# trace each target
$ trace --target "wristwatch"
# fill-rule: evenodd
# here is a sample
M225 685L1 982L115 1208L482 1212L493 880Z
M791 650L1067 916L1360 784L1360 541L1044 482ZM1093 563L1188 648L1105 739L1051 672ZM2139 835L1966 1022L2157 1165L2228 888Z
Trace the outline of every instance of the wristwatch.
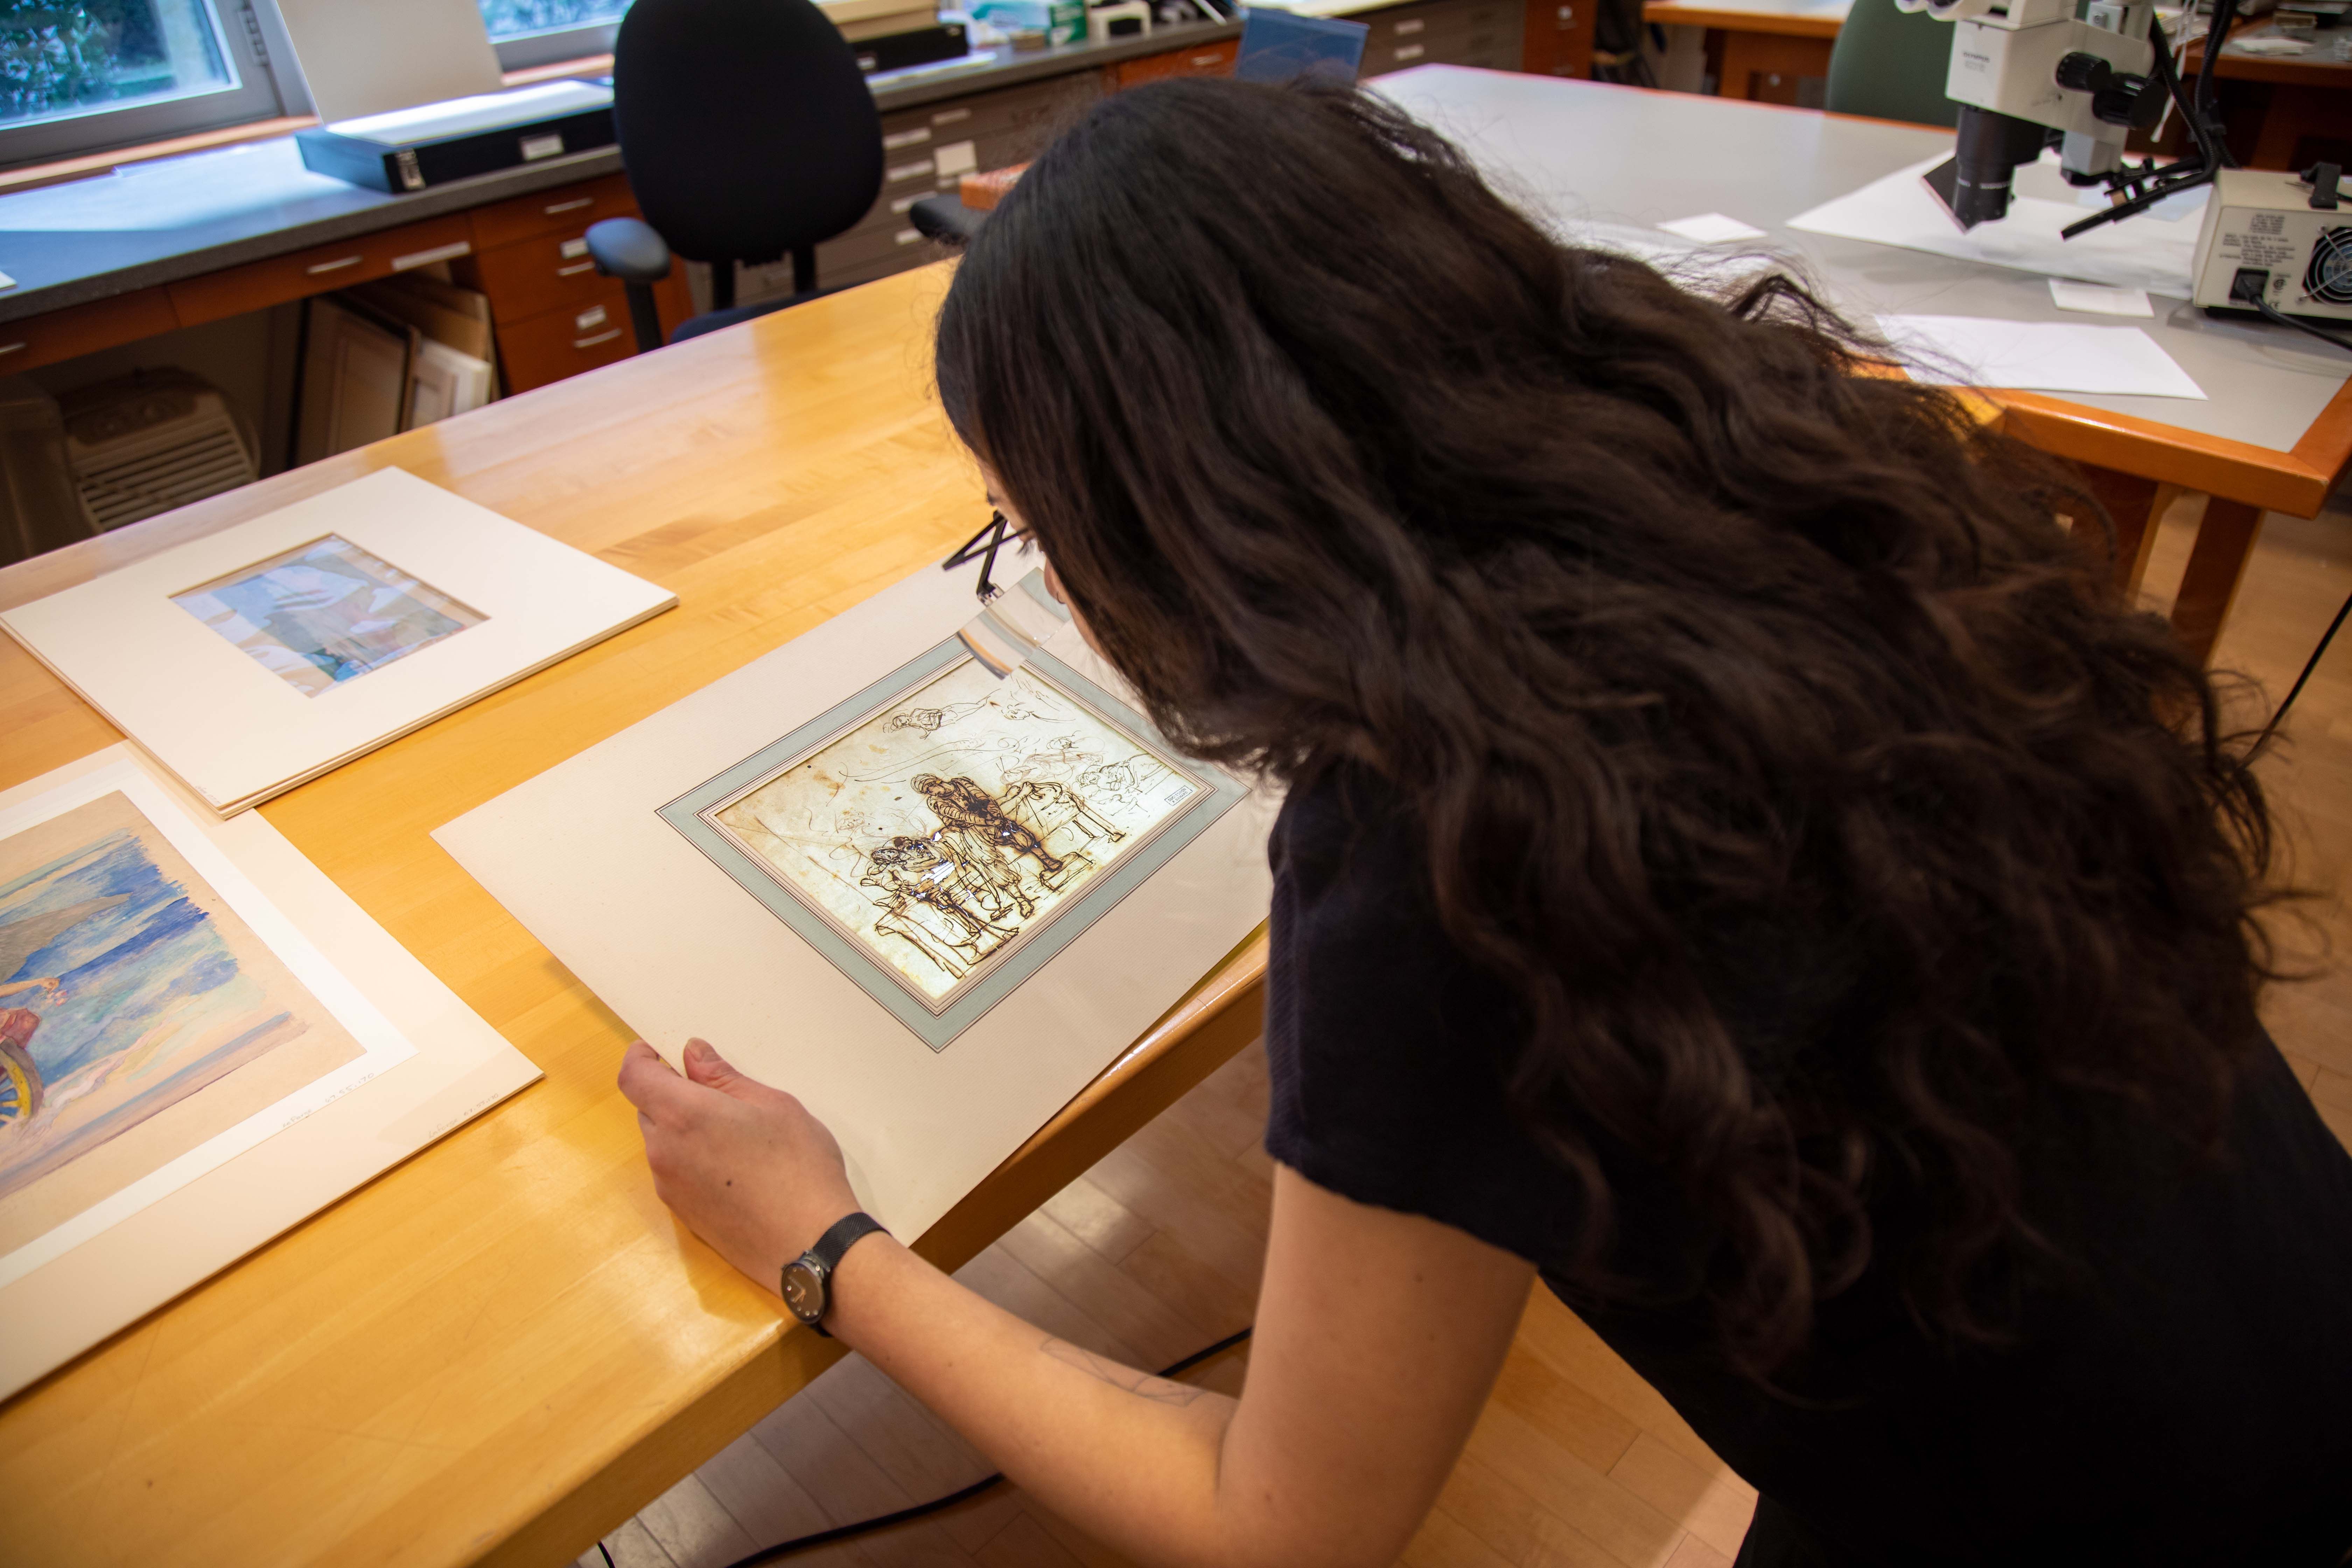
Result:
M825 1337L831 1337L822 1323L830 1307L829 1280L849 1247L870 1233L885 1231L881 1224L862 1211L851 1213L830 1227L808 1251L782 1268L780 1294L798 1321Z

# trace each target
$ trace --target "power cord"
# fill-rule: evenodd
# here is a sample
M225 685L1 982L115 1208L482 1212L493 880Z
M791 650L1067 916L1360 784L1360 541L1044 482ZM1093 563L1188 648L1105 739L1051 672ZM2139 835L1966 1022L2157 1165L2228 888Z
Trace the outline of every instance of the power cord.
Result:
M908 1522L952 1507L982 1494L1005 1480L1002 1472L995 1472L955 1491L899 1510L788 1540L755 1552L730 1564L728 1568L757 1568L797 1552ZM1185 1357L1155 1375L1170 1379L1250 1339L1253 1330L1247 1327ZM611 1553L600 1540L598 1549L607 1568L614 1568Z
M2319 641L2286 697L2263 727L2253 749L2257 754L2261 752L2307 682L2337 631L2352 613L2352 596L2347 598Z
M2348 352L2352 352L2352 336L2342 335L2283 312L2263 297L2255 296L2252 302L2263 317L2274 323L2296 329Z

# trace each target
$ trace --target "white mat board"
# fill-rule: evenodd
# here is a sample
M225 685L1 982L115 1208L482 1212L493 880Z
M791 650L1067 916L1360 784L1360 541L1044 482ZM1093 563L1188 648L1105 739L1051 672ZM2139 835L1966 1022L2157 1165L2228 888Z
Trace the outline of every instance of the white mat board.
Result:
M942 1049L934 1050L656 813L950 637L974 615L973 573L925 570L771 654L439 829L434 837L584 984L676 1066L688 1037L704 1037L746 1072L798 1095L839 1137L860 1202L901 1237L918 1237L1083 1088L1265 916L1271 889L1264 847L1276 803L1254 794L1234 806ZM1068 631L1047 649L1113 693L1125 686Z
M182 1293L541 1077L537 1070L256 813L221 822L130 747L117 744L0 795L0 830L13 833L115 791L129 798L367 1048L367 1057L309 1084L0 1258L0 1399Z
M244 810L674 605L675 595L396 468L391 468L1 614L0 626L223 815ZM479 620L310 695L173 598L331 535L346 541L478 614Z

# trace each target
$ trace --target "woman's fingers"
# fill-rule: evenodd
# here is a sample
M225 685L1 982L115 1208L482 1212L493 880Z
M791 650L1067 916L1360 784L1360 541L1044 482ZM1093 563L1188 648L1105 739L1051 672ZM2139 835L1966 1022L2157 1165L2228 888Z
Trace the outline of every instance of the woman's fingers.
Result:
M645 1040L635 1041L625 1053L616 1082L621 1092L642 1114L658 1120L664 1105L677 1105L682 1091L689 1091L694 1087L677 1074Z

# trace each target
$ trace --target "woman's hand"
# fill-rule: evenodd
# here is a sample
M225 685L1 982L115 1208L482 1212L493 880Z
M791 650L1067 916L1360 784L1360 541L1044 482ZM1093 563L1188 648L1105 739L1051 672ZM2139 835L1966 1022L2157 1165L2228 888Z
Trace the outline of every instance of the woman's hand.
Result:
M782 1267L808 1249L832 1223L857 1208L836 1140L793 1096L752 1081L725 1062L709 1043L695 1038L688 1043L683 1078L642 1040L630 1046L619 1071L619 1089L636 1109L657 1195L700 1237L751 1279L775 1293Z

